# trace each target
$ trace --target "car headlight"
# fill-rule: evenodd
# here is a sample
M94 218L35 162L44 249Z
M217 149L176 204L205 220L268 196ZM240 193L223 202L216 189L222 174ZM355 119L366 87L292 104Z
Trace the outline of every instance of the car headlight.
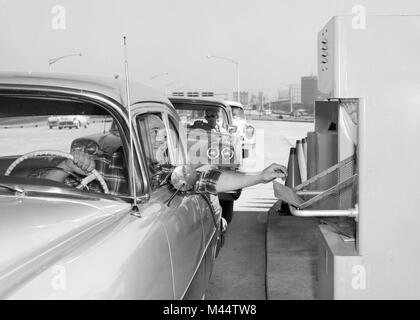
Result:
M245 131L248 138L251 138L254 134L255 130L253 126L247 125L249 126L247 126Z
M234 147L226 147L222 149L221 154L223 159L226 160L231 160L234 156L235 152L233 148Z
M208 158L212 160L218 158L219 156L219 151L218 149L214 147L210 147L207 151L207 154Z

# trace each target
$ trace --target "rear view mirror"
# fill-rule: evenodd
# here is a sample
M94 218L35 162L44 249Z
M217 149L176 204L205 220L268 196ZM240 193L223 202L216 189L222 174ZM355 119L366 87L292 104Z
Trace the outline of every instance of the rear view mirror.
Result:
M237 132L237 128L238 129L236 125L229 125L228 128L228 132L232 134Z

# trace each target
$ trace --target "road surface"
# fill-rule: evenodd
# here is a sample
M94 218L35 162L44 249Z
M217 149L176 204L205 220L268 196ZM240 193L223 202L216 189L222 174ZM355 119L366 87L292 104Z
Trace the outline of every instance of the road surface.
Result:
M227 232L225 244L216 260L209 287L206 294L206 299L222 300L233 299L249 300L266 298L265 276L266 272L266 249L265 245L266 233L267 211L276 201L273 194L272 183L254 186L243 190L241 197L235 203L235 214ZM313 131L313 123L305 123L274 121L251 121L257 130L257 143L256 158L245 161L244 171L250 173L259 171L274 162L287 165L290 147L295 145L296 140L305 137L308 131Z

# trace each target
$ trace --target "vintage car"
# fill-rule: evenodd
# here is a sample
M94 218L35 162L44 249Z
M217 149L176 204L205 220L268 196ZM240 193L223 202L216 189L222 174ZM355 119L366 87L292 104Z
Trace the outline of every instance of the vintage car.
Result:
M51 130L52 129L55 127L58 127L58 123L59 123L61 117L57 116L49 116L47 120L47 124Z
M54 74L0 73L0 299L203 299L222 237L220 210L216 210L209 195L196 192L193 186L197 178L195 170L186 165L185 142L179 132L179 116L167 98L149 88L130 82L130 106L128 110L124 81L118 80ZM95 121L85 130L61 130L52 136L46 121L51 114L58 116L88 116ZM85 177L66 170L60 165L73 159L77 151L83 151L95 159L96 169ZM53 173L63 173L66 178L60 181ZM165 129L167 134L155 135ZM32 125L33 120L44 125Z
M78 129L82 127L87 128L90 123L90 121L89 117L82 115L67 115L65 116L52 116L48 117L48 125L50 129L56 127L59 129L67 128L71 129L73 128Z
M215 99L200 98L168 97L180 116L181 121L187 134L189 162L198 162L212 165L224 170L236 170L241 169L243 162L242 141L237 133L237 127L233 124L232 113L229 106L223 102ZM222 209L222 214L228 223L232 221L234 201L240 197L241 190L219 194L219 198ZM218 114L218 119L215 128L208 127L205 117L208 111Z
M243 154L244 158L247 158L254 154L255 150L256 142L256 134L255 127L248 123L246 119L243 105L241 103L234 101L224 101L231 107L233 123L238 128L237 133L241 138L243 142Z

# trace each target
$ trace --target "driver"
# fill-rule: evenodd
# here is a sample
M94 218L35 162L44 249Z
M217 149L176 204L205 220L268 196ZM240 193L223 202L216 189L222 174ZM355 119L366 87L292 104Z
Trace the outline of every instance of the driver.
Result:
M234 108L232 112L233 114L233 118L238 119L240 118L240 112L239 110L235 108L235 110Z
M218 123L220 118L220 114L218 110L214 109L210 108L212 109L207 109L205 112L205 117L206 123L201 120L199 120L195 121L191 128L196 129L202 129L206 131L210 131L221 132L221 129L219 124Z
M124 157L122 147L119 147L110 155L105 154L95 158L81 151L76 151L70 152L74 159L74 161L67 159L57 165L58 170L49 170L44 177L48 179L61 182L64 182L68 185L76 187L81 182L74 178L74 173L81 175L88 175L95 168L104 179L109 189L109 193L115 195L128 194L128 187L127 174L124 162ZM99 184L95 181L89 184L89 190L100 192L102 190Z

